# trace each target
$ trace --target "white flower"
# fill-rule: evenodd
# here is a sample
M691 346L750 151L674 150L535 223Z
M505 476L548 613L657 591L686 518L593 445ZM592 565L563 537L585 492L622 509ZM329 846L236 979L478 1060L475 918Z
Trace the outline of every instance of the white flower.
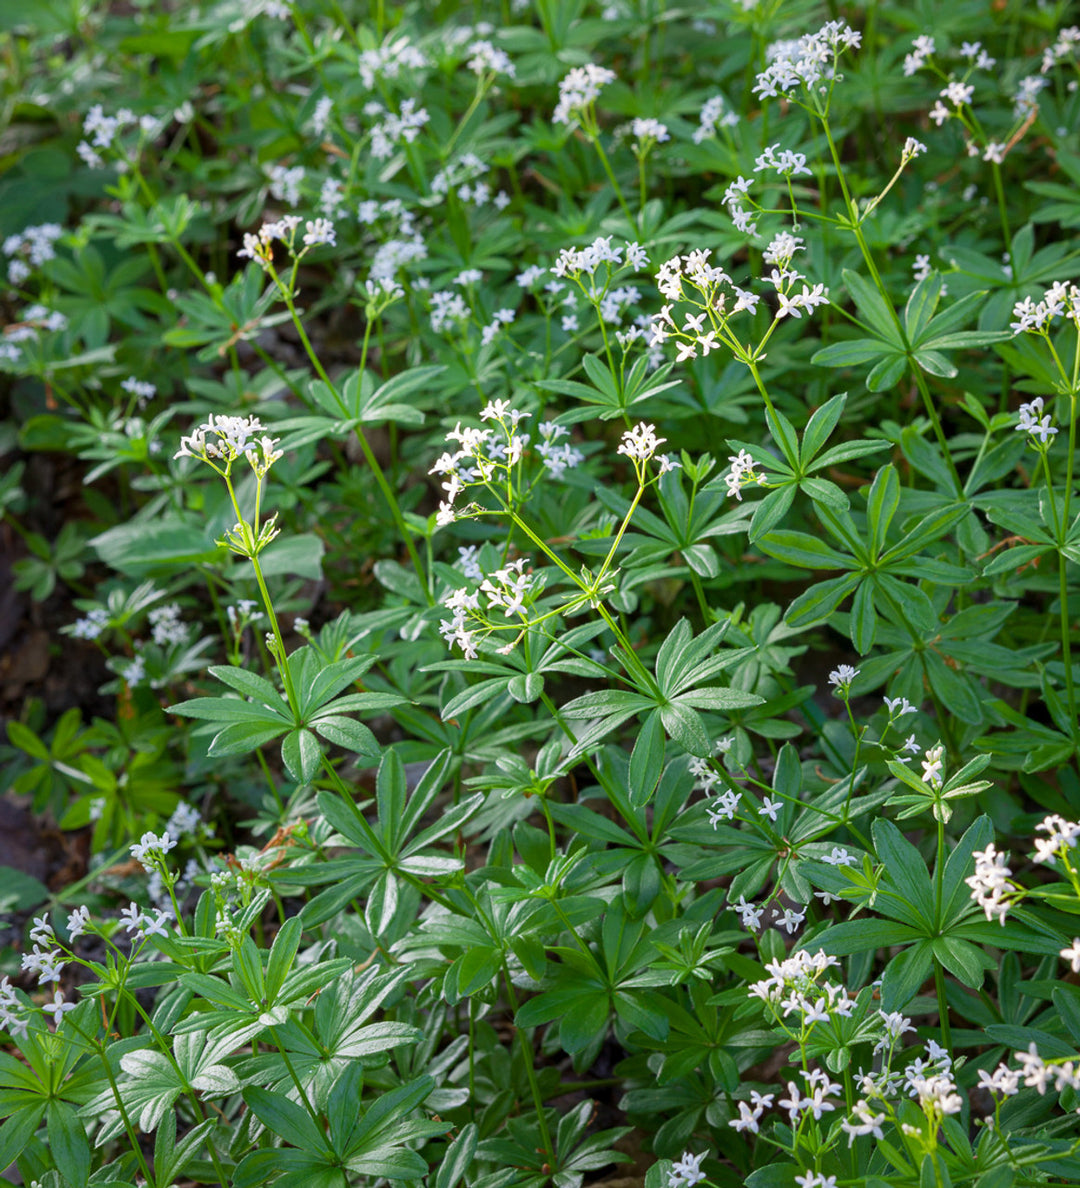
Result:
M81 906L68 915L66 927L69 935L69 940L73 941L86 932L86 927L89 921L89 907Z
M336 247L336 233L333 225L327 218L318 218L313 221L306 221L305 226L305 233L303 237L303 243L309 247L324 244Z
M1010 906L1003 898L1010 888L1009 877L1012 872L1008 865L1008 855L997 851L991 842L984 851L975 851L973 855L975 862L975 873L964 881L971 889L971 899L984 910L987 920L991 921L996 917L1003 926Z
M774 801L766 796L763 801L763 806L758 809L758 815L768 816L771 822L776 822L778 813L783 808L783 802L779 800Z
M935 789L940 789L943 783L944 747L940 744L927 750L922 761L923 770L922 777L925 782Z
M852 682L859 674L859 670L847 664L841 664L829 674L828 681L842 695L849 693Z
M615 80L614 71L588 62L585 66L572 68L560 83L560 98L552 117L554 124L571 124L578 121L588 110L598 97L602 87Z
M644 463L650 460L659 447L667 439L658 437L655 433L655 426L643 422L624 432L622 442L618 448L617 452L628 457L636 463Z
M176 846L177 842L167 830L159 837L151 832L145 832L139 842L131 845L130 850L132 857L149 870L148 860L154 853L163 857L167 852Z
M744 1101L738 1102L739 1118L730 1120L729 1125L739 1132L747 1130L754 1134L759 1133L759 1121L765 1111L760 1107L754 1108Z
M692 1188L700 1182L706 1179L706 1175L701 1169L701 1164L705 1157L704 1153L698 1156L686 1151L679 1161L674 1162L668 1181L669 1188Z
M54 1015L54 1021L59 1023L62 1018L64 1013L75 1009L78 1004L65 1002L64 997L61 991L58 989L54 991L53 1002L42 1005L43 1013Z

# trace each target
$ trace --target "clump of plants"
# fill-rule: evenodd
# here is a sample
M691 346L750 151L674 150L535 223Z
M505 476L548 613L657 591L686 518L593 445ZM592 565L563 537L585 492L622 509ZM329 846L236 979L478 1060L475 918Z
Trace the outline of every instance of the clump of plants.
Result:
M0 1004L0 1164L43 1188L113 1185L332 1188L395 1180L443 1188L573 1188L627 1174L650 1188L913 1188L1071 1183L1080 1178L1080 636L1080 517L1076 470L1080 351L1080 33L1065 4L904 8L733 0L678 11L648 0L369 4L351 0L107 4L59 1L0 16L3 294L0 515L21 617L54 625L54 662L94 672L94 698L59 708L34 689L9 708L2 781L33 812L89 846L84 869L46 884L8 870ZM78 478L50 509L38 486L46 462Z

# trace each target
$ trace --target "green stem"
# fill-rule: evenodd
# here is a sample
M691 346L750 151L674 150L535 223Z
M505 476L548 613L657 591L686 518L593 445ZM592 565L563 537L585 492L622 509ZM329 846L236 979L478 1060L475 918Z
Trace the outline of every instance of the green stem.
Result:
M522 1051L528 1080L537 1120L545 1161L553 1171L556 1160L555 1151L547 1121L542 1097L534 1066L534 1056L531 1044L523 1029L515 1027ZM509 1001L514 1015L518 1014L519 1004L509 972L504 961L502 971Z

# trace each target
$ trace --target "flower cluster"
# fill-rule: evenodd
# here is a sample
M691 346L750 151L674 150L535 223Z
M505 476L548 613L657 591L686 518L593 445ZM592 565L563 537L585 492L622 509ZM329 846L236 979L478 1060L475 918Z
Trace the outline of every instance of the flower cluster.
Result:
M104 168L105 161L99 150L105 151L116 147L119 136L130 127L137 127L142 135L149 137L157 134L163 124L157 118L149 115L138 117L130 109L122 108L113 115L107 115L101 104L96 104L88 110L83 123L84 139L77 144L76 151L85 164L92 169Z
M828 1021L832 1016L849 1017L857 1004L844 987L821 979L827 970L840 964L837 958L820 952L812 954L798 949L784 960L768 962L765 967L770 976L749 986L749 996L758 998L768 1005L778 1022L796 1014L804 1030L815 1023Z
M218 469L218 462L224 465L223 473L228 474L233 463L241 456L245 457L258 477L263 477L276 460L283 456L281 451L275 449L278 440L265 435L263 424L255 416L241 417L210 414L206 422L181 439L180 447L174 457L196 457Z
M554 123L571 125L580 122L592 127L594 120L593 107L602 87L615 80L615 73L607 68L588 63L584 66L572 68L559 83L560 98L552 117Z
M798 91L814 91L824 80L833 78L837 59L845 50L858 48L861 44L861 34L842 21L832 20L823 25L817 32L805 35L797 40L777 42L769 46L766 53L768 64L765 70L757 75L753 91L762 98L785 96L793 99Z
M1045 837L1035 839L1035 853L1032 858L1035 863L1053 865L1059 858L1068 865L1068 851L1074 847L1080 839L1080 822L1071 822L1056 814L1050 814L1035 827L1037 832L1044 833Z
M650 323L651 345L658 346L673 337L678 343L677 362L693 359L726 345L740 358L760 358L741 345L730 325L730 319L742 311L755 312L760 301L759 295L737 286L723 269L708 262L711 251L698 249L684 256L674 256L659 268L656 285L667 302ZM804 247L802 239L783 231L774 237L763 253L764 262L773 266L765 279L775 290L778 305L773 324L788 316L798 318L829 302L824 285L803 285L801 293L794 291L797 283L806 279L792 265L793 256ZM681 326L672 314L674 304L683 299L697 309L697 313L685 313Z
M755 472L755 462L752 456L744 449L740 449L737 455L728 456L730 467L723 477L728 491L728 495L741 502L742 496L741 492L744 485L763 485L767 482L765 474Z
M488 40L481 39L474 42L467 49L471 56L467 64L468 68L480 76L488 73L495 74L502 74L512 79L515 75L515 67L508 54L503 50L496 47Z
M397 145L415 141L420 131L431 120L428 111L418 106L415 98L410 97L403 100L398 112L387 111L377 104L369 104L364 110L370 114L380 115L382 119L371 128L371 155L377 160L386 160L392 156Z
M156 861L163 859L165 854L176 846L177 842L167 829L160 837L149 831L143 834L140 841L131 845L130 850L132 857L146 869L150 870L156 865Z
M1080 44L1080 26L1070 26L1059 30L1056 40L1044 51L1041 67L1041 73L1046 74L1058 64L1075 53L1077 48Z
M619 454L627 457L632 461L640 483L645 484L646 466L654 457L659 469L657 477L682 466L671 454L657 454L658 447L667 440L656 436L655 426L642 422L623 433L622 440L617 450Z
M1003 926L1011 904L1004 899L1005 894L1012 889L1009 880L1012 872L1008 865L1008 855L997 851L992 842L982 851L974 851L975 873L964 881L971 889L971 899L984 910L987 920L991 921L996 917Z
M10 261L7 267L7 280L14 285L21 284L30 274L32 269L55 257L55 243L63 233L63 228L54 222L24 227L20 232L4 238L2 249Z
M847 697L850 693L851 686L854 680L859 674L859 670L847 664L840 664L837 668L831 671L828 676L828 681L840 696Z
M718 94L709 98L702 107L699 116L699 125L692 135L693 143L700 144L714 136L717 126L730 128L738 125L739 118L723 95Z
M1058 317L1068 318L1080 330L1080 287L1059 281L1052 284L1044 293L1042 300L1037 303L1028 297L1014 304L1013 312L1014 322L1009 324L1014 336L1027 332L1048 336L1051 324Z
M269 271L273 261L273 242L281 241L291 256L299 259L314 247L322 244L336 246L336 232L333 224L329 219L320 217L306 222L300 250L296 246L296 234L301 221L300 216L288 215L276 221L263 224L257 234L245 233L243 237L243 246L237 253L238 257L254 260L265 271Z
M429 62L424 53L404 36L400 35L375 48L363 50L360 54L358 64L362 87L369 91L374 89L380 80L396 80L404 70L417 70L425 68Z
M1042 397L1035 397L1030 402L1021 404L1019 411L1019 418L1014 430L1029 433L1043 448L1050 443L1059 430L1051 424L1052 420L1050 413L1044 413L1044 402Z

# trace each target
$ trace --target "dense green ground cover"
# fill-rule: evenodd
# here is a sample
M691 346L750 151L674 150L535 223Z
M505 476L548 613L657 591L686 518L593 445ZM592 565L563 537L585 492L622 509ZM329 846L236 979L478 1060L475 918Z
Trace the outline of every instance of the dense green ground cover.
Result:
M1022 1185L1080 1180L1080 721L1080 529L1075 452L1080 370L1080 32L1064 3L840 4L738 0L675 9L658 0L365 4L350 0L59 1L0 10L1 534L13 562L8 636L47 631L62 689L28 676L7 719L0 783L90 855L47 881L0 871L10 926L0 958L0 1161L46 1188L109 1184L335 1187L392 1179L439 1188L571 1188L628 1174L651 1188Z

